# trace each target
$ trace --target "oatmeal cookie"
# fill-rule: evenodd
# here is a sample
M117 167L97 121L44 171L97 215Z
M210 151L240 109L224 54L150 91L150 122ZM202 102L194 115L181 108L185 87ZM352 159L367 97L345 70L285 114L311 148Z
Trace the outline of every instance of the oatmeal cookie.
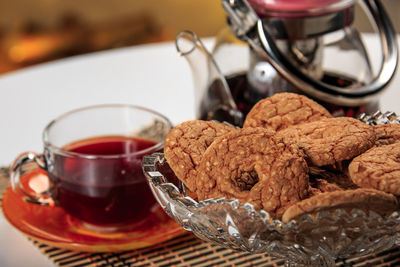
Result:
M349 175L353 182L361 187L369 188L373 188L400 196L400 143L394 143L394 144L371 148L370 150L353 159L349 166Z
M335 170L328 170L317 167L310 167L309 170L310 170L309 174L310 178L310 180L324 180L328 183L333 184L337 186L341 189L345 190L358 188L358 186L351 180L347 174L341 171Z
M248 202L253 204L256 209L263 209L267 211L273 216L279 217L284 209L307 196L308 192L308 167L304 159L303 154L295 144L284 142L282 138L276 137L274 130L262 128L244 128L216 138L203 155L199 168L199 177L197 181L197 192L200 200L211 198L237 198L241 203Z
M292 126L278 133L288 140L294 140L304 151L307 156L308 161L310 165L317 166L333 165L352 158L364 152L373 146L375 141L375 134L372 127L353 118L345 117L324 119L318 121L306 123L299 125Z
M323 179L317 179L310 179L309 183L311 188L310 189L311 195L314 195L327 192L339 191L343 191L343 189L336 184L335 183L331 183Z
M400 124L396 123L394 124L385 124L377 125L373 126L376 136L375 146L379 146L392 144L400 141Z
M168 163L175 174L185 185L190 190L194 192L196 191L196 186L197 168L204 152L216 137L227 133L235 129L233 127L220 123L212 121L193 120L182 123L174 127L166 136L164 144L164 153Z
M382 215L387 215L398 209L398 202L395 196L375 189L366 189L362 188L353 190L337 191L322 193L301 201L289 207L284 213L282 217L282 222L288 222L294 219L300 218L304 214L317 212L326 208L326 210L340 208L355 208L368 210L372 210Z
M306 122L316 121L325 118L331 118L332 116L324 107L312 100L302 95L291 93L279 93L262 100L255 104L246 117L244 124L244 127L258 127L271 128L277 131L284 129L292 125L297 125Z

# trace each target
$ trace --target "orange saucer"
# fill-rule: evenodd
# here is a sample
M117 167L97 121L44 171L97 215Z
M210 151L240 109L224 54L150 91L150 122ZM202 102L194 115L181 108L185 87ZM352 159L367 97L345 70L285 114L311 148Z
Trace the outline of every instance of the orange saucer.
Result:
M3 196L2 205L3 213L5 217L13 226L24 234L31 238L48 245L61 248L66 249L90 252L116 252L141 248L153 245L168 240L185 232L175 221L165 214L161 207L146 219L146 223L140 225L134 229L124 230L120 232L104 233L95 232L83 227L81 223L75 218L66 213L62 208L58 207L43 206L27 203L24 199L24 194L15 192L9 186ZM22 176L21 180L29 177L46 174L46 173L38 168Z

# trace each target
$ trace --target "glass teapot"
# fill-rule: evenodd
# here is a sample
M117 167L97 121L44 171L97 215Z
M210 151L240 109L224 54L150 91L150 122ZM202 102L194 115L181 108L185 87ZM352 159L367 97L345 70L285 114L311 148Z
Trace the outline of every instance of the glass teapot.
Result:
M227 121L240 126L246 114L256 102L275 93L288 91L304 94L325 106L335 116L356 116L363 112L375 112L379 105L379 95L393 78L398 62L398 49L394 30L388 16L379 0L362 0L358 1L368 15L380 38L381 45L379 70L374 73L369 54L358 31L353 25L357 0L222 0L229 26L218 35L211 54L193 32L183 31L176 38L177 51L187 59L192 69L196 88L196 113L198 118L209 120L213 119Z

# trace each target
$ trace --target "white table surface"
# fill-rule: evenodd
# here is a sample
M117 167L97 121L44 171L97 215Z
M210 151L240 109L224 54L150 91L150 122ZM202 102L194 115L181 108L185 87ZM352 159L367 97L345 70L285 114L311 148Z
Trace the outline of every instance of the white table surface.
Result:
M194 96L191 73L185 60L177 55L175 47L171 42L166 44L149 45L115 50L80 56L45 64L9 74L0 77L0 121L2 125L0 132L0 166L9 165L18 154L24 151L42 151L42 145L41 140L42 130L49 121L59 115L69 110L88 105L108 103L125 103L145 106L163 113L175 123L194 118L193 100ZM52 266L51 262L21 234L11 227L1 213L0 218L0 267L31 266Z
M30 150L38 152L42 151L41 138L42 130L51 119L71 109L89 105L107 103L125 103L145 106L156 110L166 115L174 123L194 118L194 89L191 72L185 60L178 56L173 43L149 45L114 50L74 57L37 66L12 73L0 76L0 166L9 165L18 154L24 151ZM45 267L54 265L21 234L9 225L1 213L0 218L0 267L36 266ZM381 110L392 110L400 113L400 77L397 75L381 98ZM379 51L378 39L368 36L367 43L371 51Z

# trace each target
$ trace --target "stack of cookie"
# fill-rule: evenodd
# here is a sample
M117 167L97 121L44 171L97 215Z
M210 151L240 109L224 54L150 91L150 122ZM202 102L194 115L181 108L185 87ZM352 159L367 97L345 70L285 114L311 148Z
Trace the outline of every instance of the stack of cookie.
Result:
M211 198L236 198L242 203L250 203L257 209L264 209L274 218L287 222L304 214L326 209L353 207L363 208L385 215L398 209L397 196L400 196L400 141L400 124L371 126L350 117L333 118L325 108L305 96L291 93L281 93L262 100L255 105L246 117L243 128L236 128L219 122L195 120L185 122L178 125L169 132L165 140L164 153L171 168L188 189L196 194L199 200Z

